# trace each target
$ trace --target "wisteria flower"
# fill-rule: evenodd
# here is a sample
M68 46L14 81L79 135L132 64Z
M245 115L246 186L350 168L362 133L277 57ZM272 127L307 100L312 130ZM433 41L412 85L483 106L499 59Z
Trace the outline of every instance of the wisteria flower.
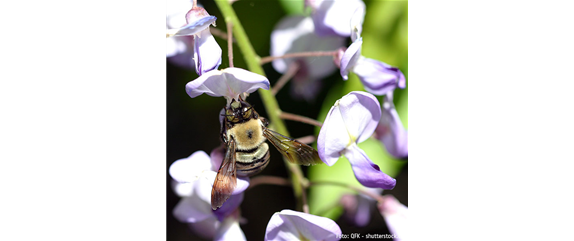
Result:
M394 240L408 240L408 221L407 217L408 208L404 205L399 202L394 196L390 195L383 196L384 201L383 201L378 204L378 208L381 214L384 218L386 223L389 230L393 235Z
M381 117L381 110L378 100L371 94L364 92L354 91L339 99L330 110L320 131L317 142L317 147L319 155L323 162L330 166L334 165L341 155L345 155L351 164L356 179L363 185L367 187L389 189L393 189L396 184L396 180L381 171L378 165L374 164L369 158L363 150L359 148L357 144L364 141L372 135Z
M223 155L217 154L218 148L212 152L212 157L208 156L205 152L201 151L195 152L187 158L180 159L171 164L169 171L170 175L177 183L174 188L177 194L184 197L176 207L174 211L186 222L190 222L211 215L211 189L219 168L223 159ZM237 185L228 201L219 209L213 212L221 218L229 212L233 211L233 207L238 205L242 199L242 193L249 185L249 177L237 177ZM205 209L205 203L196 201L199 200L207 201L209 209ZM192 203L188 206L184 203Z
M406 80L402 72L397 68L377 60L371 59L361 56L362 38L359 38L349 46L349 47L340 58L340 73L344 80L347 80L349 72L354 72L359 78L367 91L376 95L383 95L394 90L397 87L402 88L406 88Z
M221 53L223 52L211 34L209 28L210 25L215 25L216 16L210 16L204 8L195 6L189 10L185 16L186 24L178 28L168 30L167 36L194 36L193 49L195 68L198 75L202 75L207 72L218 68L221 63Z
M189 96L193 98L198 96L204 93L211 96L220 97L225 97L230 104L233 99L237 100L241 94L243 98L247 97L245 95L253 92L260 88L268 90L270 85L269 81L266 77L243 69L231 67L221 70L214 70L206 73L186 84L186 91Z
M239 220L238 215L231 215L230 217L226 217L221 223L218 229L215 234L214 241L227 241L234 240L232 241L238 240L236 241L246 240L246 238L244 234L239 225Z
M220 209L213 211L211 207L211 195L212 185L215 179L217 167L212 163L221 163L222 159L213 161L204 151L197 151L187 158L178 160L171 165L169 170L170 176L179 184L175 186L176 192L182 192L189 195L184 196L176 206L173 211L174 216L181 222L187 223L202 236L230 237L228 231L235 236L238 232L238 219L237 208L243 200L243 192L249 185L249 179L246 177L239 177L237 181L237 185L233 192L231 197L226 201ZM186 186L190 190L181 190Z
M399 116L395 108L393 101L393 93L391 92L386 94L383 98L383 103L382 114L381 119L375 131L377 139L378 139L382 142L389 153L396 158L404 158L408 156L408 133L403 126Z
M364 19L365 9L365 5L363 1L359 0L306 0L305 2L306 6L310 6L313 10L312 16L315 27L315 32L320 36L338 36L347 37L351 36L350 24L353 16L356 12L360 12Z
M193 60L193 36L174 36L166 39L166 57L170 62L183 68L194 69L195 64ZM185 15L192 7L192 2L189 0L167 0L166 17L166 31L171 31L168 29L178 29L186 24Z
M352 224L358 227L364 227L369 223L371 210L374 205L375 201L374 199L366 195L362 194L355 194L357 195L350 194L346 194L341 197L340 203L343 207L344 211L343 215L346 220ZM368 191L378 195L380 194L382 190L378 188L364 188Z
M293 53L313 51L331 51L340 48L344 43L344 38L335 36L331 37L320 37L314 33L314 25L311 18L302 16L287 16L278 23L271 34L271 49L270 51L272 56L281 56L289 53ZM319 80L329 75L337 68L330 57L318 56L308 57L277 59L272 62L274 69L281 73L285 73L294 62L298 66L298 70L293 78L291 91L294 96L305 99L309 101L313 99L320 86Z
M269 221L267 226L264 240L276 241L307 240L323 240L327 241L332 240L339 240L342 233L340 227L331 219L327 218L290 210L282 210L282 211L274 214Z

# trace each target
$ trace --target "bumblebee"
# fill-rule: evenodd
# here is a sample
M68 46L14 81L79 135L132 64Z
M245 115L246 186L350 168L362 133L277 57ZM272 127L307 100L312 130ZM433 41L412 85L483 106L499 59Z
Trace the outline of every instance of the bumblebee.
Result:
M287 158L290 162L307 166L322 163L317 151L311 147L294 139L287 137L267 128L269 122L257 113L250 104L239 98L239 101L233 100L225 109L221 130L221 137L226 147L226 153L219 169L213 185L211 196L211 205L213 210L218 209L231 195L236 185L236 181L237 176L251 176L260 172L268 165L270 157L269 145L264 141L269 140L271 144L276 147L281 154Z

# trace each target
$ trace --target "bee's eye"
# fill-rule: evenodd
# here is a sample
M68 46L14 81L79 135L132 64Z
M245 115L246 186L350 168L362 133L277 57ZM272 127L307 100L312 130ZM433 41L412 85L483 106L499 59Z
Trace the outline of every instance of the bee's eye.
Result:
M235 120L235 116L233 112L231 111L233 110L227 109L226 112L226 116L228 121L233 121L234 118Z
M243 112L243 118L249 118L252 114L252 108L250 108L244 107Z

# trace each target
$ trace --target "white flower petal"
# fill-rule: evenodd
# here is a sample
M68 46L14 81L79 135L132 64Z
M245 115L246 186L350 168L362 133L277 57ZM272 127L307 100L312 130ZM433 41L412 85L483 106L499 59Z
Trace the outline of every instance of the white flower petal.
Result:
M355 10L355 11L352 16L350 21L351 33L351 39L353 42L360 37L362 30L362 25L364 21L365 12L365 8L360 8L360 7Z
M186 91L190 97L194 98L204 93L208 95L218 97L223 96L230 99L236 99L244 92L251 93L260 88L268 90L269 88L269 82L266 77L249 71L238 68L227 68L221 71L215 70L205 73L198 78L190 82L186 86Z
M167 38L166 41L166 57L171 57L183 52L187 49L187 47L184 42L180 41L179 39L171 38Z
M341 58L340 65L340 73L344 80L348 80L348 73L351 72L356 65L358 61L361 56L362 38L359 38L359 39L352 43L349 47L344 53Z
M217 230L214 239L216 241L237 241L246 240L245 236L243 232L240 227L238 220L233 217L228 217L223 220L223 221Z
M323 162L330 166L334 165L340 156L342 151L352 142L346 128L337 103L331 109L328 114L321 128L317 141L317 147L318 153L320 157Z
M206 188L199 188L202 187L197 185L194 187L194 191L191 196L181 199L174 209L173 212L174 217L181 222L189 223L198 222L202 221L210 217L214 216L212 212L210 203L205 200ZM211 192L209 189L209 194Z
M316 28L316 33L321 36L338 35L343 37L347 37L351 36L351 27L350 27L352 15L360 8L365 9L365 4L360 0L337 0L333 1L322 1L320 5L312 15Z
M179 182L192 182L196 180L200 176L202 171L211 169L211 158L203 151L197 151L193 153L193 154L186 158L180 159L171 164L169 171L171 177L175 180Z
M407 236L408 234L408 208L404 205L399 202L394 196L390 195L384 195L384 201L378 205L379 210L384 218L386 222L390 232L395 236L394 240L408 240Z
M186 20L185 16L188 11L193 7L192 1L188 0L168 0L166 3L166 23L169 28L178 28L186 24Z
M266 229L265 240L272 240L276 241L281 240L339 240L342 233L340 227L331 219L327 218L290 210L284 210L279 213L275 213L271 218Z
M178 182L174 180L172 180L172 188L176 194L180 197L184 197L191 196L193 191L193 186L194 186L192 182Z
M352 139L359 143L370 137L373 133L381 117L381 108L379 102L372 94L360 91L354 91L339 99L339 108L347 130Z

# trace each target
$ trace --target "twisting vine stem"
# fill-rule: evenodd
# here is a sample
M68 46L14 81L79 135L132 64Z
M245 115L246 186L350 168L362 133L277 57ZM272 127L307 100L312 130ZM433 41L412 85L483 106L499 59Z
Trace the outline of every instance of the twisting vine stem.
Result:
M265 73L260 64L261 58L256 54L250 41L229 1L225 0L217 0L216 3L223 16L226 23L231 23L233 27L233 34L242 53L249 70L252 72L265 76ZM290 136L282 120L279 116L281 111L275 98L271 91L260 89L258 91L263 101L269 119L273 126L274 130L285 135ZM298 211L303 209L303 184L301 183L304 178L300 166L289 162L286 158L283 158L286 166L287 166L290 173L290 177L294 192L295 197L298 201L297 207Z

